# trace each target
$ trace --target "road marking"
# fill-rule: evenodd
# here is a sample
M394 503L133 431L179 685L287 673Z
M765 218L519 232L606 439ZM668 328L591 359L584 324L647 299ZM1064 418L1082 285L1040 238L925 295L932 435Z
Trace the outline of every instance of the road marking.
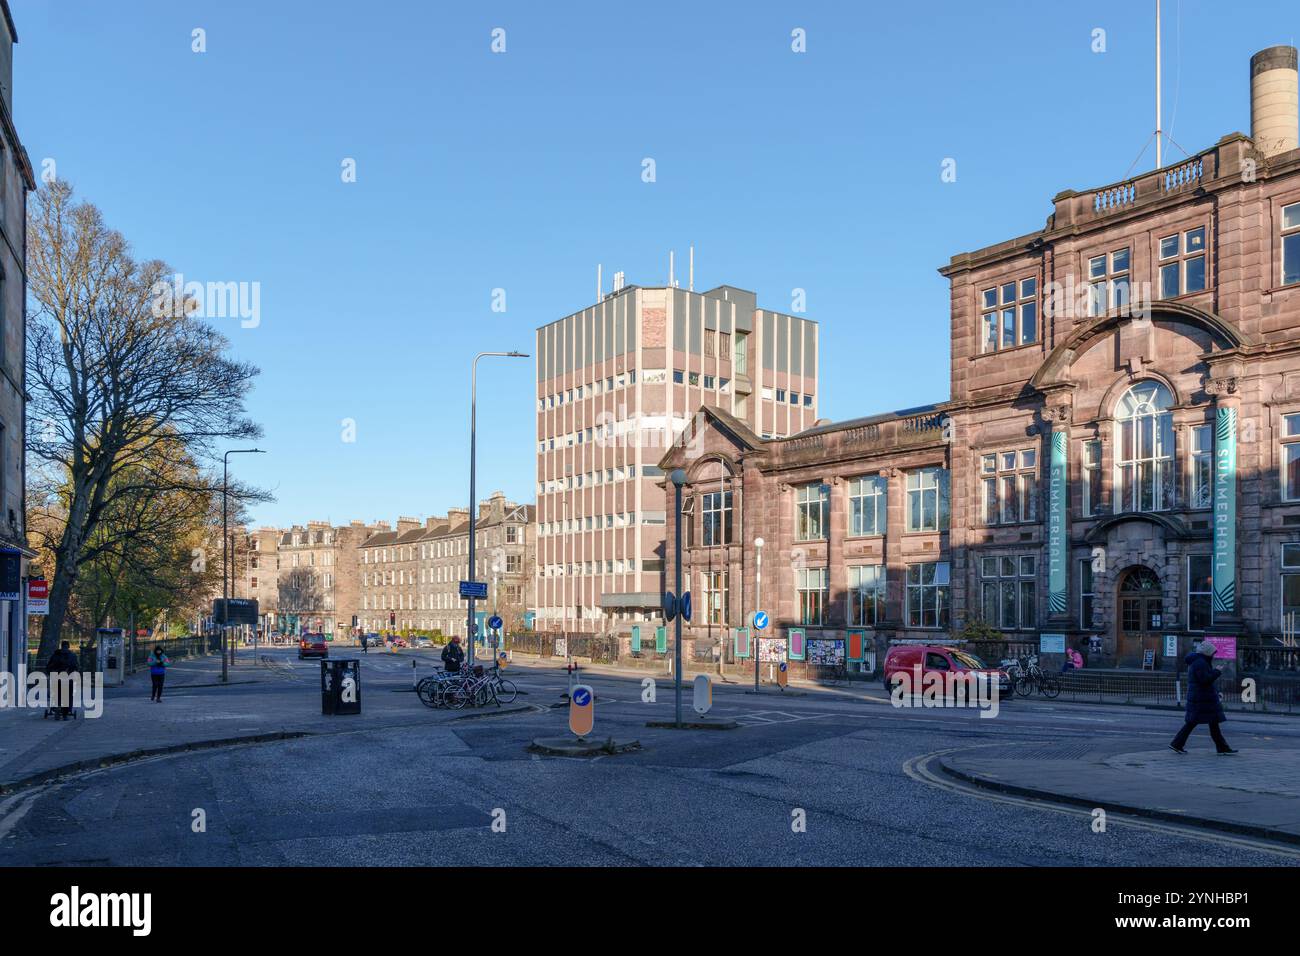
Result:
M915 781L965 796L1088 819L1092 819L1092 811L1084 807L1054 802L1046 799L1022 797L990 790L941 776L929 768L930 763L947 754L976 748L951 748L914 757L904 762L902 769L907 776ZM1293 848L1258 839L1215 832L1193 826L1184 826L1169 822L1161 822L1108 810L1107 821L1140 829L1215 843L1240 849L1247 849L1300 860L1300 847Z
M41 787L31 794L17 794L0 803L0 839L7 838L12 830L28 812L33 804L44 792L45 788Z

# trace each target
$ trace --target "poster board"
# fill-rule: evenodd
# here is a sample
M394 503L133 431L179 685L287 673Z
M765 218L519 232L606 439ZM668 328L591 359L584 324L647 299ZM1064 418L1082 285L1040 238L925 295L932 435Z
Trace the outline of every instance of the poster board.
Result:
M760 637L757 642L758 646L759 659L760 663L783 663L786 659L786 641L781 638L764 638Z
M809 664L833 666L845 664L845 642L841 639L812 638L807 641L807 660Z

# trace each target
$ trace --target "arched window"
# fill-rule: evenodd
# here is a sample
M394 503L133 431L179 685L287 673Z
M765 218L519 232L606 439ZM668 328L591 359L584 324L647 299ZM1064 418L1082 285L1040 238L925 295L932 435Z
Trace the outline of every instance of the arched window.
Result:
M1172 397L1167 387L1156 381L1142 381L1130 387L1118 402L1115 414L1115 512L1140 512L1165 510L1173 507L1175 485L1174 440L1171 411Z

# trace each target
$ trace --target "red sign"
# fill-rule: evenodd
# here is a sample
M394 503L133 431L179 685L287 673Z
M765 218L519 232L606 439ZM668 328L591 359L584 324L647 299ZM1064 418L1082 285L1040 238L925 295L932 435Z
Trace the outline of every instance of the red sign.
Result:
M43 615L48 613L48 580L37 578L29 578L28 583L28 592L27 613Z

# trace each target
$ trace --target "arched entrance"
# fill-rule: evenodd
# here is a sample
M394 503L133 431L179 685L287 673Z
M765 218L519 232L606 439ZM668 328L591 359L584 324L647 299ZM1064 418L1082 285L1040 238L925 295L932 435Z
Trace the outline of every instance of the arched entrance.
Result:
M1158 656L1163 616L1163 592L1160 581L1155 572L1144 566L1133 566L1121 575L1117 593L1116 638L1117 667L1142 667L1145 652L1149 650Z

